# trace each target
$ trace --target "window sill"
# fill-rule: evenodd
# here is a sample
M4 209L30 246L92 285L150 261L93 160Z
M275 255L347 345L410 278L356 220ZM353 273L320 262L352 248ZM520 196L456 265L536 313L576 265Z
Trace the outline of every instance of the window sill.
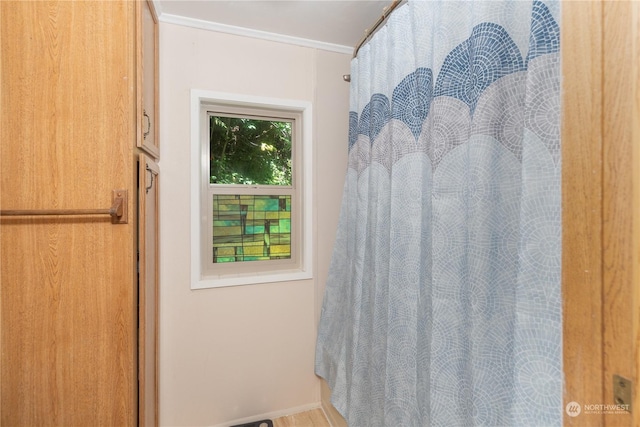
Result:
M299 270L291 271L279 271L272 273L263 273L248 275L235 275L213 276L206 276L201 278L192 284L191 289L201 289L225 287L269 283L304 280L312 279L311 272Z

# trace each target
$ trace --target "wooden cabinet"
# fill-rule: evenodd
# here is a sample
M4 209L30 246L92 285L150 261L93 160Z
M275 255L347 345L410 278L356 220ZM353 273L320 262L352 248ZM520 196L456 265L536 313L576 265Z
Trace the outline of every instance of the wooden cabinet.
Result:
M138 116L138 134L137 145L154 158L159 159L158 120L159 116L158 109L158 28L157 16L151 0L143 0L136 2L138 14L138 45L137 60L140 65L137 69L137 93L139 109Z
M2 53L0 99L0 198L0 425L122 426L157 425L157 387L155 369L157 322L149 325L147 319L155 319L157 272L152 278L155 288L138 291L138 259L155 260L155 244L139 242L139 228L157 231L157 192L138 205L138 161L141 149L157 157L157 67L151 75L153 90L142 86L147 81L140 58L145 59L141 30L145 9L155 18L148 2L114 1L97 2L54 0L50 1L0 1L0 45ZM115 224L104 211L108 212L116 189L130 195L124 209L128 221ZM5 215L9 210L54 211L55 215ZM151 124L145 128L143 101L150 105ZM147 128L153 129L152 142L145 147L143 135ZM157 24L153 24L153 56L157 55ZM138 348L138 328L144 330L145 340ZM153 220L139 220L137 208L146 209L145 217ZM60 210L81 211L72 215L61 215ZM145 302L139 317L139 297ZM138 386L141 372L145 385Z
M158 252L159 168L156 162L160 154L159 141L158 50L158 24L157 15L151 0L136 1L137 28L137 50L136 55L137 65L137 137L136 141L138 158L138 267L139 273L138 316L139 320L138 339L139 351L138 355L139 401L138 421L140 426L158 426L158 370L157 361L158 339Z
M139 157L138 168L139 177L138 202L139 224L138 228L139 268L139 342L139 421L139 426L151 426L158 425L158 366L157 362L158 340L158 299L159 295L158 282L159 267L158 260L158 248L159 226L158 217L159 203L160 171L158 165L149 157L141 153Z

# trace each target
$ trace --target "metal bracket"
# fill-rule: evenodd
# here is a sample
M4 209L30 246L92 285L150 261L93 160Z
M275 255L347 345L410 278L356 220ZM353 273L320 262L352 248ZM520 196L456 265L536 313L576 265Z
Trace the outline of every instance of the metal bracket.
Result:
M111 218L113 224L128 224L128 190L124 189L117 189L112 191L112 206L110 209Z
M632 412L632 407L633 385L632 381L617 374L613 376L613 395L615 404L619 405L628 412Z

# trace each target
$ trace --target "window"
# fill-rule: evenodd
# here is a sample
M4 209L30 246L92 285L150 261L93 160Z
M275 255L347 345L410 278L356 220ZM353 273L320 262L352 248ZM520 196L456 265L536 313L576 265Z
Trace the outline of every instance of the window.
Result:
M201 205L208 217L206 241L213 243L204 247L203 271L212 274L236 273L240 270L247 272L264 272L295 267L298 257L300 213L298 185L300 159L298 146L301 117L300 112L271 110L263 108L205 104L202 111L206 116L206 129L202 129L202 147L210 165L207 172L208 183L203 194L206 199ZM244 266L219 264L252 262Z
M308 102L276 100L197 91L192 91L192 114L196 113L197 121L192 120L192 176L198 188L192 191L192 289L311 278L311 189L310 128L311 108Z

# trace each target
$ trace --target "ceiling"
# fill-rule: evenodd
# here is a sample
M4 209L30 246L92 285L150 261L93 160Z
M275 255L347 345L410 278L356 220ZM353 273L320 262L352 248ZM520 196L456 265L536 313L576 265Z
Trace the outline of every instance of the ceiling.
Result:
M268 33L310 40L347 47L352 50L365 34L365 30L371 28L382 14L385 7L389 6L391 0L380 1L366 0L282 0L278 1L266 0L236 0L232 1L214 0L153 0L161 21L175 22L177 18L186 18L186 22L196 22L201 21L260 31Z

